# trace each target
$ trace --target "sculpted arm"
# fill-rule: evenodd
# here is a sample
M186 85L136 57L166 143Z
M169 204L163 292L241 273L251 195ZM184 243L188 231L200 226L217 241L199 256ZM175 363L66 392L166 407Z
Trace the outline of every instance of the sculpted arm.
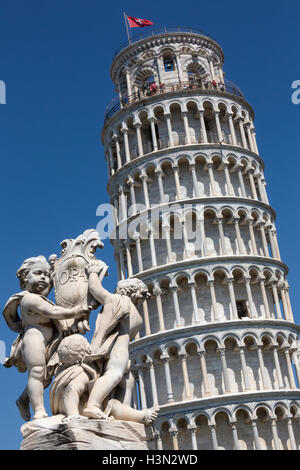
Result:
M64 308L59 306L53 305L49 302L41 297L35 294L28 294L23 302L24 307L33 312L33 313L37 313L42 316L54 320L60 320L64 319L73 318L78 315L82 315L84 313L88 313L89 309L77 306L72 308Z
M97 261L91 265L88 269L89 278L88 283L90 292L93 297L99 302L103 305L112 301L113 295L102 286L102 280L108 268L106 264L100 261Z
M113 294L112 294L103 287L101 281L99 281L99 276L95 273L90 273L89 278L89 289L92 296L100 303L104 305L105 304L111 301Z

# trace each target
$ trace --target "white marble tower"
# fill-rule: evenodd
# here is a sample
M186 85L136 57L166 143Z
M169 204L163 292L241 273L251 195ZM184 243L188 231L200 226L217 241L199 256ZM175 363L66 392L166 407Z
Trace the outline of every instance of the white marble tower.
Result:
M107 109L102 136L109 172L108 190L115 209L116 237L113 241L120 278L138 277L148 285L152 296L143 306L144 328L140 336L131 345L132 366L139 384L139 405L143 408L153 405L161 407L156 432L158 449L300 449L299 419L300 415L300 368L298 360L298 326L294 323L287 279L287 266L281 259L277 241L274 211L267 198L263 161L257 148L253 110L238 88L224 78L222 49L211 37L197 30L166 28L154 34L143 31L144 36L122 46L113 59L111 77L119 94Z

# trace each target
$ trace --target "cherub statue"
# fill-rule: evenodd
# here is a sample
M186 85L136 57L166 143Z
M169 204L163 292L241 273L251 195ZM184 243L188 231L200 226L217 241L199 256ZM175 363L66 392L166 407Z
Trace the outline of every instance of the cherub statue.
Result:
M47 376L47 364L61 339L60 333L57 329L56 320L72 318L80 318L89 312L89 308L77 306L72 308L65 308L57 306L47 298L52 286L50 275L50 266L43 256L27 258L17 272L17 276L20 280L20 287L24 291L10 297L4 308L3 315L9 327L20 334L13 344L10 355L5 364L6 367L16 366L20 372L28 371L28 384L17 402L21 415L26 420L30 419L29 403L31 404L34 414L33 419L48 417L44 405L44 387L49 385L49 376ZM21 318L18 313L18 307L20 308Z
M101 369L98 368L97 361L92 362L91 353L91 347L86 338L78 334L74 334L63 339L59 345L57 351L59 359L59 365L56 371L54 380L51 386L50 393L50 404L53 415L60 414L65 415L64 422L76 419L84 419L82 415L82 409L86 405L88 398L88 394L98 379ZM151 423L157 415L154 409L140 410L133 409L116 398L112 398L107 401L105 412L105 419L116 419L139 422L146 424Z
M99 376L99 371L95 363L91 362L85 362L86 357L91 353L91 347L86 338L78 334L74 334L66 337L62 340L57 349L59 364L55 374L55 378L50 389L50 405L53 415L59 414L63 414L70 419L80 418L82 408L87 399L87 393L92 384Z
M99 273L103 274L108 269L103 261L94 261L88 268L89 278L88 282L90 294L103 306L103 311L97 317L95 329L91 344L92 352L89 360L103 358L103 370L101 376L94 383L86 406L82 412L85 417L106 419L109 413L119 419L142 421L149 423L157 417L157 412L153 409L141 411L135 410L124 404L124 400L119 400L116 391L120 393L129 370L130 365L128 348L130 340L135 337L142 325L143 321L136 307L139 301L147 298L149 294L147 287L140 279L130 279L119 281L115 293L111 293L102 286L103 275L99 277ZM126 402L130 403L127 397Z

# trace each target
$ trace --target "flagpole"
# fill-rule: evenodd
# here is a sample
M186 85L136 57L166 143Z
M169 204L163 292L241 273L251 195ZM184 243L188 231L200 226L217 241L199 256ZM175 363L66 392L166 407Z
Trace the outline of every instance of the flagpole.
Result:
M127 16L125 12L124 10L124 19L126 27L127 35L129 44L131 41L131 40L128 27L127 20Z

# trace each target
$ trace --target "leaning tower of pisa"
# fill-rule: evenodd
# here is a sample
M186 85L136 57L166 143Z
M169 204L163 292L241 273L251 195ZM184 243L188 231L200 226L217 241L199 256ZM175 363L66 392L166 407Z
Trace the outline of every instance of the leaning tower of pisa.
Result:
M112 239L120 278L137 277L147 283L151 296L140 308L145 322L143 329L130 346L133 372L139 387L135 405L143 408L154 406L160 409L155 429L157 449L300 449L300 368L298 360L298 326L294 323L287 279L288 268L280 256L275 225L275 213L267 198L263 161L257 146L253 110L238 87L225 78L223 51L216 41L201 31L183 28L165 28L136 38L122 46L116 53L111 66L111 78L116 86L117 96L107 108L102 136L109 173L108 191L113 205L116 227Z

